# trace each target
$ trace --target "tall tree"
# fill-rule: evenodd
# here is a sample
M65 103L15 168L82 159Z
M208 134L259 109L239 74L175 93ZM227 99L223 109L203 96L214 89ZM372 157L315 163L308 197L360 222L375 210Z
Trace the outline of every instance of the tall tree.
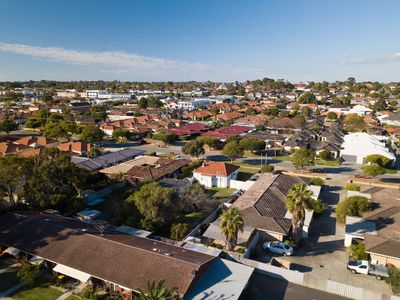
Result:
M290 157L293 164L297 169L301 169L305 167L306 166L314 165L315 157L315 152L310 149L304 148L299 148L301 149L296 149L294 153Z
M363 118L363 117L360 116L356 114L347 114L344 120L344 127L346 131L353 132L360 132L366 129L366 124Z
M83 142L84 141L91 143L98 142L102 140L104 136L104 132L96 126L92 125L87 125L83 127L82 132L80 138Z
M386 172L386 170L384 168L380 166L376 163L371 163L373 164L367 165L362 166L362 169L365 174L371 176L375 179L376 176L380 175L384 175Z
M147 292L145 292L140 290L138 296L134 299L141 300L180 300L179 294L177 290L178 289L173 288L171 289L166 287L165 284L165 280L161 280L163 281L155 282L157 281L148 282Z
M233 141L226 143L222 150L222 154L226 156L231 159L232 162L235 159L243 156L244 152L243 148L241 147L237 141Z
M265 150L266 144L264 140L255 138L244 138L240 140L239 144L244 150L248 150L252 153L250 154L254 154L255 151L260 151Z
M177 208L178 203L175 189L161 186L156 182L152 182L143 185L139 190L134 192L127 200L128 202L132 203L136 206L143 217L141 221L142 227L147 230L153 230L161 227L169 222L173 217L173 213Z
M199 156L204 154L205 152L205 150L202 142L195 140L187 142L185 145L182 146L182 152L185 154L196 157L198 159Z
M18 127L19 127L17 123L9 119L4 119L6 120L0 121L0 131L6 132L6 133L8 136L10 132L18 129Z
M219 218L220 222L220 229L221 233L225 236L227 244L227 250L233 250L237 243L239 231L243 231L244 223L242 218L239 213L238 208L232 207L223 212Z
M312 197L313 193L309 190L306 184L302 183L295 183L290 189L286 197L286 206L288 210L292 215L292 228L293 236L296 246L302 238L302 231L305 219L306 209L312 209L313 201Z
M32 160L30 159L14 156L4 156L0 158L0 199L7 199L8 204L12 206L16 205L19 199L21 199L23 192L23 187L26 183L31 174L32 166Z
M85 185L86 180L89 176L89 172L72 164L69 158L61 153L57 148L44 148L34 160L34 166L32 170L32 174L24 187L24 197L29 206L35 209L45 209L50 208L57 209L63 212L72 213L81 208L82 202L80 194Z
M177 241L181 241L185 235L189 231L190 225L187 223L176 223L171 226L171 238L175 239Z

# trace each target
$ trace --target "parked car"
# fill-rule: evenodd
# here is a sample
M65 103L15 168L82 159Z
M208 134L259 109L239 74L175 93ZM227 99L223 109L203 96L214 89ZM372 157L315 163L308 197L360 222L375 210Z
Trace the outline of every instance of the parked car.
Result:
M378 265L371 264L369 261L363 260L355 260L353 261L349 261L347 267L347 269L351 271L352 273L356 274L356 273L369 275L377 277L375 278L379 280L380 280L384 278L389 277L388 270L386 267Z
M294 252L292 247L282 242L276 241L272 242L265 242L263 245L264 250L266 250L270 251L274 253L280 254L286 256L288 256L293 255L293 251Z

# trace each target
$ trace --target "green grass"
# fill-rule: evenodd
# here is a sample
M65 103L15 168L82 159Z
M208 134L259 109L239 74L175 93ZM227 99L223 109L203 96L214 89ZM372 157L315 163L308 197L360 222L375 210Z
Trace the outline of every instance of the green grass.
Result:
M340 163L338 161L334 160L330 160L316 159L315 161L315 165L319 165L332 166L340 166Z
M249 169L260 170L261 168L262 167L258 164L251 164L242 162L238 162L234 161L232 164L237 166L244 167Z
M16 285L20 282L17 276L17 273L18 269L16 268L9 268L4 272L0 273L0 292L3 292Z
M37 282L33 287L25 286L12 295L10 296L14 299L21 300L55 300L64 293L54 287L50 287L47 280L42 277Z
M212 187L214 188L209 188L208 190L210 194L213 198L219 198L219 199L223 198L227 198L231 196L235 191L235 189L230 188L226 188Z
M397 171L399 170L389 168L385 168L386 173L389 174L397 174Z
M65 300L82 300L82 298L78 296L74 295L72 295L68 296Z
M250 179L253 174L258 173L259 169L255 169L253 168L251 169L243 167L240 167L239 172L237 178L237 180L242 181L246 181Z
M280 155L276 156L269 156L268 159L280 161L290 161L291 159L290 160L290 155Z

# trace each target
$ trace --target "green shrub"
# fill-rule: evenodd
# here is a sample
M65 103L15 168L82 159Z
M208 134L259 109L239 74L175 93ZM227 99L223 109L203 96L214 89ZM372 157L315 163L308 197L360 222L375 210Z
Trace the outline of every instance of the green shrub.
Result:
M198 160L192 163L187 166L186 166L181 169L181 173L186 177L191 177L192 175L193 170L202 165L203 161L204 160Z
M22 282L31 287L39 274L39 267L40 266L27 263L23 263L21 267L17 273L17 276L21 281Z
M391 266L388 268L389 276L386 280L386 281L391 287L393 293L397 295L398 294L400 294L400 269L393 266Z
M274 171L274 166L270 165L263 165L260 170L260 173L272 173L270 172Z
M318 154L319 158L323 159L324 160L330 160L332 157L331 153L329 151L325 150L322 151Z
M320 178L316 177L315 177L311 179L310 182L312 185L321 186L325 184L324 180Z
M344 188L347 191L360 191L360 186L354 183L347 183Z
M325 206L324 202L321 201L323 200L317 199L319 200L314 200L312 203L312 209L313 209L315 213L319 214L323 212L325 208Z
M371 209L371 205L370 201L366 197L358 196L347 197L344 201L338 203L336 210L336 217L338 222L342 223L346 222L345 221L346 216L355 216L359 217L361 216L363 212L369 211Z
M350 254L353 259L358 260L368 260L369 258L369 254L365 252L365 247L364 243L358 243L351 245L348 249Z
M371 163L375 163L382 167L388 167L392 164L392 160L382 155L376 154L372 154L374 155L369 155L365 158L365 162Z

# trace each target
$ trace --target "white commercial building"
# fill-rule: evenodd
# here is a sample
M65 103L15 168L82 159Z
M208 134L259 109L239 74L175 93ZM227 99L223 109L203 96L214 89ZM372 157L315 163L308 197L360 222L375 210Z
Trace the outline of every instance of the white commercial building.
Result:
M356 133L351 133L344 136L344 140L340 154L343 160L354 163L361 164L365 163L365 158L369 155L378 154L386 157L394 161L397 159L394 154L390 152L386 145L383 141L385 137L379 137L371 135L367 133L361 132Z

